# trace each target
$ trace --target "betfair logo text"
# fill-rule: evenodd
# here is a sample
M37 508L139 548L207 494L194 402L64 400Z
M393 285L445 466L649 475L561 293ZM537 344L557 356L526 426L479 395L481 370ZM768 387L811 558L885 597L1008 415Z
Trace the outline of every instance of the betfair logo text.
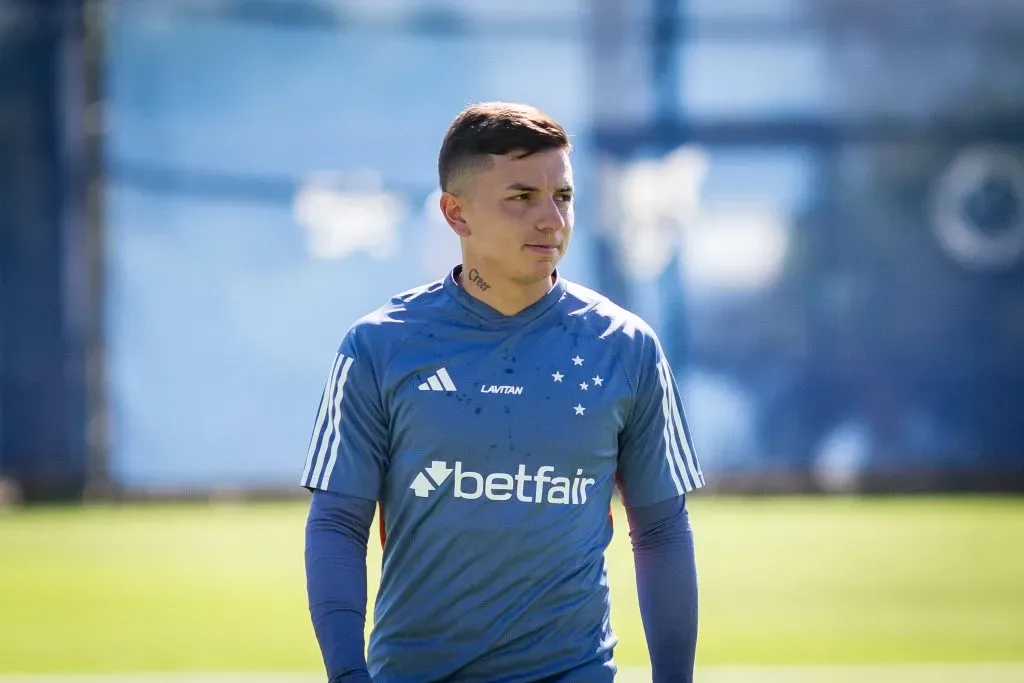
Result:
M577 469L574 477L554 476L555 468L550 466L540 466L534 473L528 473L526 466L520 463L515 474L499 472L485 474L466 469L461 461L455 461L453 470L445 461L433 461L431 465L417 475L410 487L417 497L426 498L439 488L454 474L453 481L449 488L456 499L475 500L482 497L495 502L514 501L536 504L581 505L587 502L589 490L596 482L593 478L585 477L582 469Z

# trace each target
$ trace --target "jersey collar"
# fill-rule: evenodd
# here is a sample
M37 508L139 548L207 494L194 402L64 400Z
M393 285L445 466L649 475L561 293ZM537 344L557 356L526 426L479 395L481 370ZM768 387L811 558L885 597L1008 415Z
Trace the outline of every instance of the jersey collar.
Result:
M458 278L463 268L461 264L454 267L446 276L444 282L444 287L456 302L479 318L487 322L489 326L510 327L518 327L535 319L546 312L563 297L567 285L565 279L558 273L557 268L554 272L555 282L552 288L541 299L514 315L506 315L469 294L459 285Z

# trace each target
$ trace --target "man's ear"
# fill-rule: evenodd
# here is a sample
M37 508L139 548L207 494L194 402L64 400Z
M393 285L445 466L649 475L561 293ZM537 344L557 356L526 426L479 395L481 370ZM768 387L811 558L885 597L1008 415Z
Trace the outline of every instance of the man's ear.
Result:
M461 237L467 237L470 233L469 227L466 221L463 212L463 200L457 196L449 192L442 192L439 202L440 210L446 221L456 234Z

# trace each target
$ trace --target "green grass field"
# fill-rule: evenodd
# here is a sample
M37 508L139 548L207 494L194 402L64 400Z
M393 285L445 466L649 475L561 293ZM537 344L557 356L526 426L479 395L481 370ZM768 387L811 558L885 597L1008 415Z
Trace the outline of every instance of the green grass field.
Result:
M831 665L920 662L992 663L1024 661L1024 498L907 498L889 499L723 498L695 496L690 504L697 545L701 591L700 665ZM296 504L176 505L38 509L0 513L0 673L28 673L204 671L315 672L321 667L305 607L302 548L305 505ZM613 625L620 637L617 660L625 666L645 664L646 650L633 588L632 563L622 510L616 510L616 536L609 553L614 606ZM371 585L380 550L371 542Z

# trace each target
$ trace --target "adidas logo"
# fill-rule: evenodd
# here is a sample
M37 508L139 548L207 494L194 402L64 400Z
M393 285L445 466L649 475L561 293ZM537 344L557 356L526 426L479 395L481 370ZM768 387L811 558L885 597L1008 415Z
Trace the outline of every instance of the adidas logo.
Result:
M421 391L457 391L456 387L446 369L442 367L428 377L427 381L419 385L418 388Z

